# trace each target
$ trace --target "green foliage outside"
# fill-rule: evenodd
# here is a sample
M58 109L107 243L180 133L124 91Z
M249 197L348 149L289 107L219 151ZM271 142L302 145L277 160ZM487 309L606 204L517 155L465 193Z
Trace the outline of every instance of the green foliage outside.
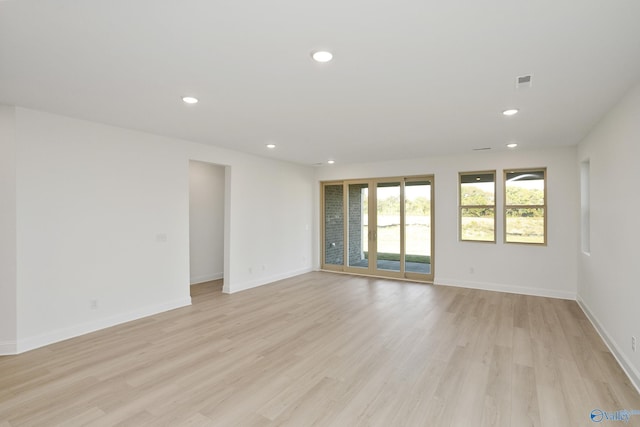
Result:
M541 189L529 189L516 186L510 186L508 185L506 189L506 205L544 205L544 191Z
M405 200L405 215L416 216L430 216L430 209L431 205L430 200L423 196L419 196L412 200ZM377 213L380 215L398 215L400 211L400 198L397 196L393 196L378 200ZM363 212L368 212L368 199L365 199L363 203Z
M506 188L506 205L525 206L544 205L544 191L540 189L529 189L513 185ZM494 201L494 196L492 192L487 192L476 186L472 185L462 185L461 206L493 205ZM507 210L507 217L543 217L544 213L543 209L535 208L519 208ZM492 215L493 209L467 209L463 216L487 217Z
M411 216L430 216L430 209L431 205L430 200L425 197L419 196L412 200L405 200L405 214Z
M494 194L491 192L485 191L478 187L472 184L463 184L461 188L461 202L462 206L483 205L490 205L494 204Z

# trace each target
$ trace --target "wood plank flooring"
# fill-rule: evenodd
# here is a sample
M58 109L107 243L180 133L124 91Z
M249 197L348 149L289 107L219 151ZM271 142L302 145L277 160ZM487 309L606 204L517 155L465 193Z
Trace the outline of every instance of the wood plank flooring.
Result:
M575 302L569 301L318 272L314 272L233 295L222 294L220 281L192 287L194 305L136 321L18 355L0 358L0 427L17 426L432 426L542 426L640 425L640 414L626 424L609 421L597 425L590 420L591 410L640 409L640 397Z

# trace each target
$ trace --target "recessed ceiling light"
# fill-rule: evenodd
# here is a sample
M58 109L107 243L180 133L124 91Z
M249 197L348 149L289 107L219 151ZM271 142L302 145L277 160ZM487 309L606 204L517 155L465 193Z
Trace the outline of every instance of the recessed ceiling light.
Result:
M325 63L331 61L333 57L333 53L326 51L314 51L311 56L316 62Z
M196 104L198 101L198 99L194 97L188 96L186 96L182 98L183 102L187 103L188 104Z
M508 109L502 112L502 114L506 116L512 116L518 113L520 111L517 109Z
M269 149L275 149L276 147L276 145L274 144L268 144L265 146Z
M518 146L518 144L516 143L510 143L506 145L509 148L514 148Z
M329 164L333 164L336 162L333 160L328 160L327 163Z

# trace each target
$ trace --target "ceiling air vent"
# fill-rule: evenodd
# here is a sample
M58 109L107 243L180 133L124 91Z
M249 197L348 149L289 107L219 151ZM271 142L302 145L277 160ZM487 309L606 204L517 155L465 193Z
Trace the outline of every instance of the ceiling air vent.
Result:
M525 75L517 77L516 82L516 88L518 89L527 88L531 87L532 81L532 75L528 74L530 75Z

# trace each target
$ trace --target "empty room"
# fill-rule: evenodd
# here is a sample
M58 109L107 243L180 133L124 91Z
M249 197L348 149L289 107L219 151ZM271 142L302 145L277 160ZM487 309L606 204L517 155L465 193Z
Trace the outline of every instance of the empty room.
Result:
M0 0L0 426L539 426L640 425L640 289L636 267L640 233L636 179L640 149L640 5L636 0L537 2L334 1L307 2Z

